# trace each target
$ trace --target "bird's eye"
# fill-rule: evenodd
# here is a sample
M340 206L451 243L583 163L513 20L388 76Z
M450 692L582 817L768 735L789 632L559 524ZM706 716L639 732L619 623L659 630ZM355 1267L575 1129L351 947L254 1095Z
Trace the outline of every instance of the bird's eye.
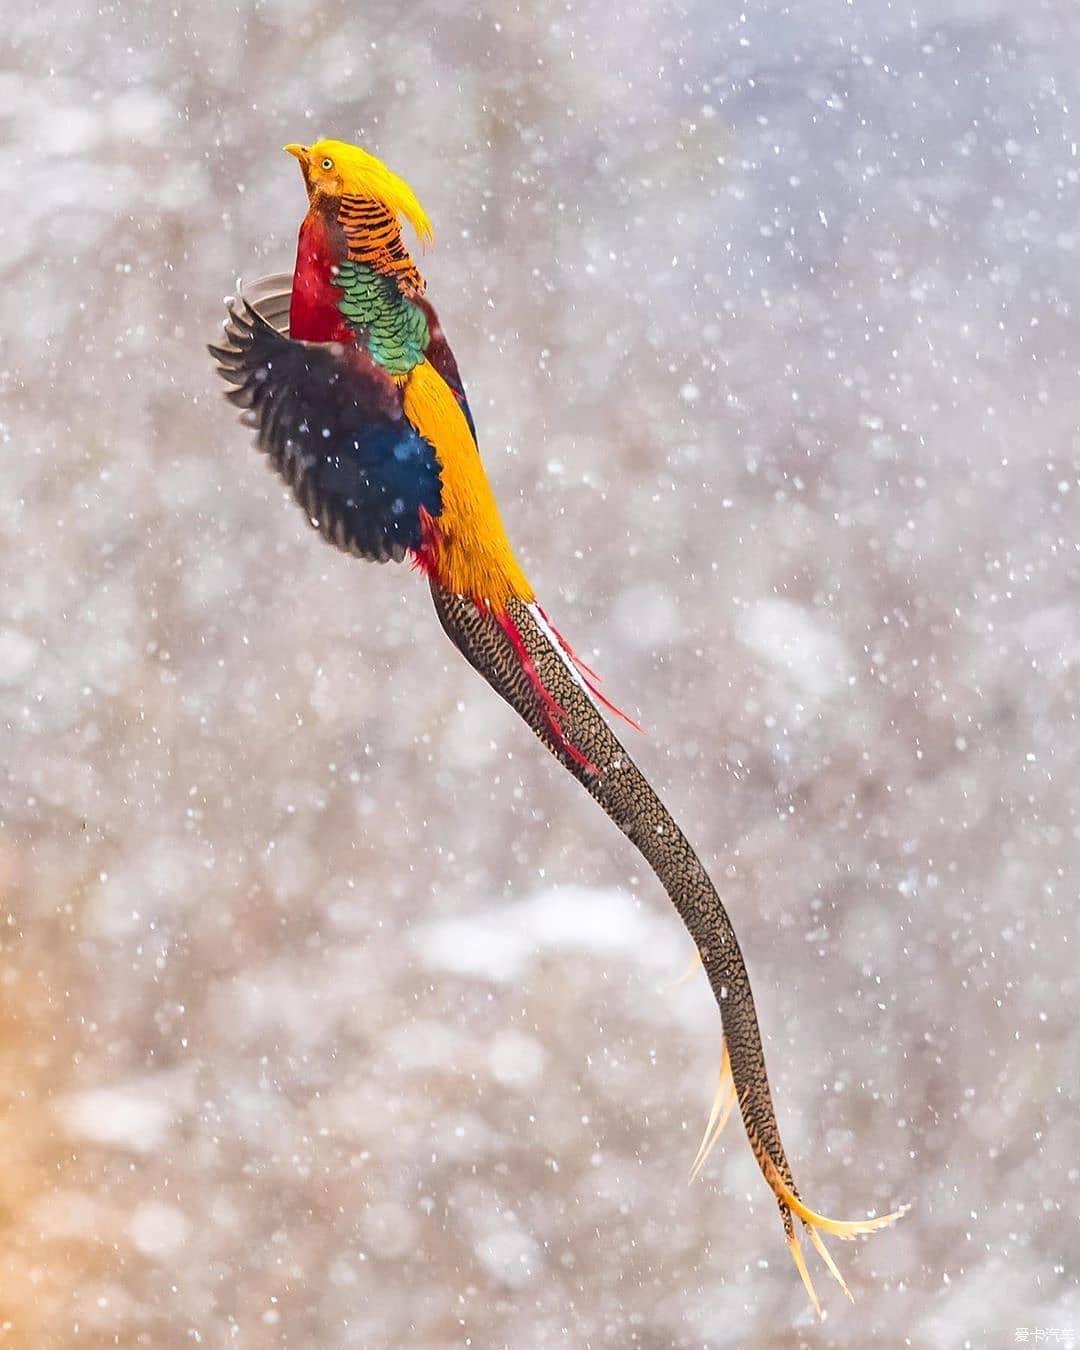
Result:
M321 160L321 168L325 171L330 171L333 167L333 160L328 157Z

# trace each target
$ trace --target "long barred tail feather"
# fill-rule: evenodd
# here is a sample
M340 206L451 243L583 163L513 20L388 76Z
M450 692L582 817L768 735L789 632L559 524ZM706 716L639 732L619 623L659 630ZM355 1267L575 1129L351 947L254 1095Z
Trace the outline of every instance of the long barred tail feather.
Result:
M560 755L566 756L583 772L591 775L596 773L597 769L583 752L570 739L564 726L567 716L566 710L559 704L550 690L546 687L524 638L507 611L494 616L510 643L521 669L529 680L536 702L538 711L543 718L550 738Z
M763 1048L748 973L728 914L704 868L669 812L609 727L600 710L606 705L538 605L511 599L503 612L443 588L432 576L430 583L436 611L446 634L495 691L516 710L547 748L583 786L634 844L660 880L692 936L721 1012L724 1034L724 1062L713 1110L694 1169L700 1171L732 1105L737 1102L752 1150L778 1204L791 1252L815 1308L819 1305L799 1247L793 1216L797 1216L828 1268L848 1292L818 1233L825 1232L847 1238L893 1223L904 1212L903 1208L881 1218L851 1222L832 1221L807 1208L800 1199L782 1144L766 1072Z

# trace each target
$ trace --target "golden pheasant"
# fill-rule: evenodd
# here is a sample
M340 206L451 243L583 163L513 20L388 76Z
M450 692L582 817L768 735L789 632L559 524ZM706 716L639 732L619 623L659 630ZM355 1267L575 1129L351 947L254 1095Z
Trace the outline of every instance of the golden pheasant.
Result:
M291 285L269 286L255 308L242 299L231 307L224 344L210 349L268 457L325 538L343 550L381 561L410 557L427 576L439 619L450 640L624 832L654 870L690 932L722 1014L722 1068L714 1105L691 1175L697 1174L736 1102L755 1156L779 1206L789 1247L810 1299L821 1310L799 1243L796 1220L850 1298L821 1234L851 1239L893 1223L907 1208L866 1220L836 1221L813 1212L801 1200L783 1147L772 1102L749 977L730 919L705 869L676 823L609 726L603 711L616 712L545 613L512 550L484 467L458 367L401 233L404 219L424 243L433 237L429 220L412 189L373 155L339 140L284 147L299 161L308 197Z

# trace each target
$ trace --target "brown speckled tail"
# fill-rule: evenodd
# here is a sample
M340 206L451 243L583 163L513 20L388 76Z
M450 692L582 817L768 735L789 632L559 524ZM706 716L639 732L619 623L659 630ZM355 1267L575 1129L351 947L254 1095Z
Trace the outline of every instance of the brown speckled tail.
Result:
M664 887L696 943L721 1012L741 1114L752 1148L768 1181L767 1160L797 1196L782 1145L767 1078L761 1039L748 974L730 919L704 867L654 790L633 762L528 606L512 601L508 612L545 688L562 710L561 731L584 763L560 745L549 711L544 707L512 641L491 612L432 583L431 588L436 610L446 633L470 663L519 714L570 773L578 779L643 855ZM790 1212L779 1200L786 1227L791 1231Z

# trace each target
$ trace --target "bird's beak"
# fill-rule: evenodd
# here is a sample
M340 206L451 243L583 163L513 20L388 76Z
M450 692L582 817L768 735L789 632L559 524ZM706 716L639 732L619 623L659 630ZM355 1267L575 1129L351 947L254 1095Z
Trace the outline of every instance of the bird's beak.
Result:
M301 145L296 143L290 143L283 147L284 151L295 157L303 163L307 157L307 147Z

